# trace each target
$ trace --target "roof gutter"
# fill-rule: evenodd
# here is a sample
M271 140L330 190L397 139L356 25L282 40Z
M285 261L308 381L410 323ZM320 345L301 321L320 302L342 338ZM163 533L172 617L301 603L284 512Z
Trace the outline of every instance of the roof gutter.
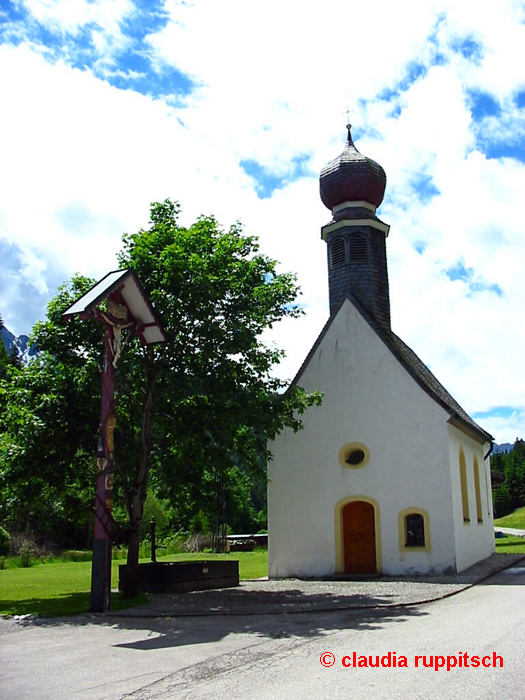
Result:
M488 443L493 446L494 439L491 435L487 433L473 422L472 424L468 423L460 416L456 412L452 412L445 402L437 398L438 402L448 411L451 416L447 422L471 437L477 442L483 444ZM488 454L490 454L493 448L492 446Z

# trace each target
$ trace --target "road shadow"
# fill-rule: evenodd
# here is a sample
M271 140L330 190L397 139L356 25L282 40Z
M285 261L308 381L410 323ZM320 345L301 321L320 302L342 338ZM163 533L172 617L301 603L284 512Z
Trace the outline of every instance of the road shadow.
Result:
M354 585L348 592L340 592L341 585L336 592L330 590L330 584L325 582L309 582L311 586L300 581L296 588L291 581L290 586L276 590L269 590L262 584L259 589L256 583L249 587L241 586L224 589L197 591L180 594L159 594L151 596L151 604L138 611L132 612L133 615L144 613L151 616L156 614L173 616L202 615L232 615L241 614L260 615L311 612L318 610L326 611L353 608L380 607L392 605L401 602L394 591L371 595L367 591L363 593L357 592Z
M16 611L16 616L33 616L37 609L42 616L54 616L75 615L80 612L85 613L89 612L90 602L90 592L77 592L59 595L44 598L33 597L26 599L9 599L2 596L2 608L5 610L11 610Z
M316 596L315 607L312 600L313 596L298 590L291 590L275 592L261 592L234 590L236 605L246 611L250 608L247 598L256 599L259 613L221 614L217 611L204 615L160 616L118 616L110 613L80 615L67 618L27 618L18 620L16 624L20 626L64 628L93 625L119 630L136 631L137 640L113 646L144 651L217 642L232 634L254 635L261 638L279 639L288 637L307 638L326 635L334 631L349 630L379 630L390 624L399 624L413 617L429 614L414 607L379 607L391 604L390 596L357 596L321 594ZM222 592L232 593L232 589L213 592L218 602ZM353 599L353 606L362 606L349 609L349 599ZM289 611L293 603L294 615ZM261 614L266 605L266 612Z
M525 586L525 560L522 559L511 566L503 570L481 582L480 585L487 586Z
M254 635L263 639L275 639L294 638L305 639L326 636L336 631L380 630L388 625L403 623L410 618L429 614L414 607L408 608L374 608L318 612L294 615L256 615L230 616L218 618L209 617L189 618L169 618L122 620L116 622L118 627L141 630L146 636L136 641L114 645L123 648L144 651L175 647L218 642L230 634Z

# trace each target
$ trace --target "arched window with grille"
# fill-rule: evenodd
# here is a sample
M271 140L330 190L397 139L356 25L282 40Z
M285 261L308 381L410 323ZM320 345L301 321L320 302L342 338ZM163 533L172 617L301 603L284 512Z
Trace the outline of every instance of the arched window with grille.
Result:
M417 551L431 551L430 532L430 519L428 511L418 506L405 508L398 515L399 541L399 546L400 552Z
M405 516L405 547L424 547L425 545L424 519L422 514L416 513L412 513Z

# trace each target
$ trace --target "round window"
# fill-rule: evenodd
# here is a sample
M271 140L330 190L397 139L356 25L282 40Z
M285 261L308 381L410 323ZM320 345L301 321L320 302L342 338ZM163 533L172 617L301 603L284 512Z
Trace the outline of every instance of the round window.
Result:
M368 462L370 458L370 454L368 449L363 443L352 442L354 443L348 443L341 448L338 455L340 464L344 467L359 468L365 466Z
M365 460L365 452L361 449L356 449L351 451L344 461L348 464L354 466L358 465Z

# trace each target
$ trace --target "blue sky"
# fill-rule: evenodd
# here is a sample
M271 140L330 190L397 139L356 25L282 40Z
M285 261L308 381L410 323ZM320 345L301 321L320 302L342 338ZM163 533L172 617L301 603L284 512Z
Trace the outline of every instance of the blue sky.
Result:
M382 164L387 174L387 193L378 215L392 227L387 241L393 328L423 359L457 399L501 443L525 436L525 384L523 380L525 248L521 203L525 186L525 12L522 1L500 0L497 14L488 3L451 0L373 0L361 6L330 0L298 13L296 4L267 0L264 13L254 14L252 4L238 0L160 1L106 0L4 0L0 9L0 125L3 145L0 163L0 311L10 331L27 333L61 283L77 271L99 278L114 267L122 234L147 225L150 202L172 197L181 201L183 221L189 223L201 214L215 214L225 227L240 219L248 233L259 235L262 250L298 274L306 314L301 320L283 324L269 338L288 352L280 373L292 378L327 317L326 253L319 230L331 217L318 198L318 177L322 166L342 152L348 109L357 148ZM352 25L351 42L342 30Z

